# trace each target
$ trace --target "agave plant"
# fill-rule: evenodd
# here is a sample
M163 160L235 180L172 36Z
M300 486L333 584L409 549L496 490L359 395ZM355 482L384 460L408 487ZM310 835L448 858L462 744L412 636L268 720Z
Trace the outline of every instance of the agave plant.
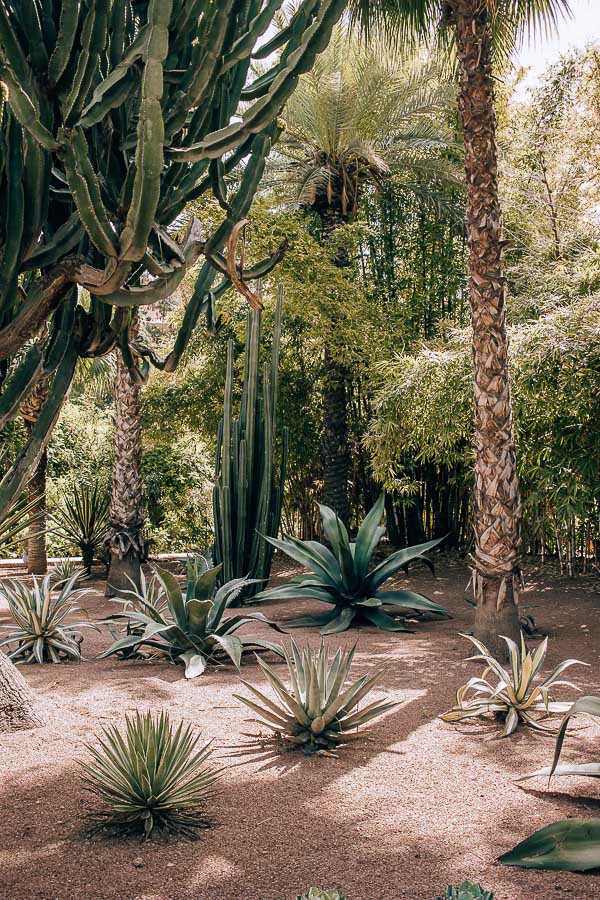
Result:
M39 514L35 515L38 504L38 497L31 501L25 497L21 497L7 509L0 513L0 551L4 552L12 548L22 540L27 529L33 524L39 520Z
M65 558L56 562L53 566L50 573L54 585L66 582L74 576L77 576L74 581L76 582L81 573L74 559L69 558Z
M600 867L600 819L589 819L572 818L557 821L535 832L522 841L510 851L498 857L498 861L506 865L555 871L566 871L575 872L586 871Z
M316 887L311 887L307 892L302 895L297 895L297 900L345 900L345 897L335 889L323 889Z
M590 696L582 697L573 703L565 715L558 731L554 756L552 765L538 770L528 774L519 779L521 781L538 776L571 776L600 777L600 762L595 762L558 765L563 745L570 719L575 715L586 714L600 719L600 697Z
M51 572L42 579L33 578L32 589L19 580L8 580L0 585L0 596L7 602L10 614L16 624L1 626L10 633L0 640L0 647L17 644L8 653L9 658L17 661L42 663L47 662L59 663L63 659L81 660L80 645L83 639L81 632L82 627L97 627L87 622L71 623L65 622L66 617L81 610L75 606L73 590L78 573L71 576L55 596ZM89 591L77 591L78 599L82 596Z
M463 634L480 652L466 661L482 660L486 667L481 677L472 678L457 691L455 707L440 717L445 721L454 723L468 718L479 717L489 713L505 719L504 736L512 735L520 721L539 731L555 731L537 720L533 713L540 712L545 716L567 712L571 703L554 701L550 694L550 688L562 685L578 689L570 682L558 680L560 675L569 667L575 664L588 665L578 660L569 659L562 662L548 675L539 682L535 683L544 664L548 641L547 637L531 654L527 649L522 633L520 648L509 638L503 637L509 648L510 666L509 670L495 659L484 644L472 636ZM493 684L485 677L491 672L497 677L497 683Z
M322 640L317 652L307 647L301 652L293 639L291 645L292 657L283 647L283 653L288 669L290 686L286 687L273 669L259 657L258 661L277 698L275 702L247 681L241 681L261 703L240 695L234 695L260 717L259 723L269 727L278 739L309 754L320 751L329 751L356 737L357 729L398 704L376 701L359 710L358 705L380 679L383 673L379 672L370 677L364 675L350 685L346 684L355 649L348 651L337 650L332 661Z
M198 828L207 827L208 823L200 808L209 799L211 787L221 776L223 770L204 765L212 752L210 742L198 749L199 736L194 735L191 726L180 723L175 731L166 711L155 717L149 712L144 714L136 713L134 718L127 717L124 734L113 724L104 730L98 747L87 746L92 758L91 762L82 762L82 778L91 792L105 802L109 808L96 814L94 830L105 828L117 831L139 833L146 839L155 831L194 836Z
M459 885L449 885L443 897L438 897L437 900L494 900L494 893L486 890L479 884L470 882L466 880Z
M332 605L334 610L323 614L304 617L285 623L290 627L320 625L322 635L344 632L354 623L365 623L390 631L409 631L404 622L391 616L384 610L385 606L406 610L426 611L440 615L448 615L444 607L411 590L380 590L383 584L414 560L419 559L431 566L422 554L442 543L440 539L397 551L369 572L369 566L375 550L386 530L380 525L384 507L384 498L382 494L363 522L354 543L350 542L346 528L335 512L327 506L319 505L323 531L332 549L316 541L302 541L285 535L283 540L267 537L268 541L297 562L309 569L311 573L296 576L287 583L259 593L254 600L297 598L321 600Z
M85 483L74 487L71 494L64 497L52 515L58 535L70 543L79 547L86 573L90 575L95 556L101 548L109 526L109 513L110 497L105 487L96 482L92 485Z
M154 567L154 573L164 595L164 606L160 601L160 594L149 600L138 592L132 604L132 598L126 599L123 611L110 617L106 622L125 621L130 632L119 639L104 653L103 657L129 649L139 652L140 648L147 647L164 652L185 664L185 677L189 679L201 675L207 665L229 659L239 668L243 653L255 648L272 651L281 656L281 647L263 639L241 637L235 633L246 624L259 621L281 632L280 627L260 613L226 616L225 612L247 584L246 579L233 579L214 592L221 566L209 568L200 559L189 562L185 594L174 575L158 567Z

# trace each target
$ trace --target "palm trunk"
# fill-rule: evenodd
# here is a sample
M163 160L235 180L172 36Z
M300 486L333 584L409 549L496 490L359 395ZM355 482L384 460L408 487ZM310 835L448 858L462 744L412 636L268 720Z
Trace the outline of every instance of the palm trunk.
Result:
M323 463L323 503L336 511L338 515L348 528L350 520L349 483L351 462L348 431L348 402L347 391L348 373L346 367L339 362L337 349L330 344L325 336L323 367L323 412L324 416ZM343 216L329 205L319 210L322 228L322 243L330 242L336 231L344 222ZM347 255L338 253L332 261L338 266L343 267L348 265Z
M106 595L111 596L132 588L132 582L139 587L141 564L145 557L143 498L143 488L141 466L141 417L140 388L134 382L118 350L115 380L114 455L111 494L110 528L104 543L110 558L106 589Z
M1 650L0 652L0 733L4 733L12 730L38 727L44 723L44 716L30 688L19 670Z
M46 503L47 451L45 447L28 482L28 498L30 502L35 504L31 512L32 523L29 525L27 539L27 570L29 574L42 575L47 572L47 559L46 528L47 524ZM21 415L25 422L28 433L30 434L39 416L40 411L48 396L48 384L46 379L37 384L20 409Z
M501 209L498 195L496 127L491 60L491 35L488 0L449 0L455 29L457 53L461 69L459 105L464 133L469 263L469 286L472 317L473 341L476 463L475 468L474 521L475 542L474 579L476 601L475 635L496 653L507 650L499 635L517 638L520 632L518 613L518 586L520 578L520 497L517 472L508 363L508 341L506 329L505 279L503 274Z

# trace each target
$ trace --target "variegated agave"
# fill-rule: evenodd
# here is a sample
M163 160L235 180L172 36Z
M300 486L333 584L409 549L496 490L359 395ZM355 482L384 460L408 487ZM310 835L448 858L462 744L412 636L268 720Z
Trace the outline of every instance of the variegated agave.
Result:
M403 620L391 616L385 610L386 606L397 611L418 610L446 616L447 612L444 607L413 591L401 589L393 590L380 590L383 584L414 560L419 559L431 566L423 554L441 543L441 539L402 549L392 554L369 572L369 566L374 552L386 530L380 525L384 508L384 496L381 495L359 529L355 542L351 544L345 526L333 510L326 506L319 505L323 531L332 549L316 541L302 541L286 535L283 540L265 537L271 544L310 570L310 574L299 575L284 584L262 592L255 596L254 601L294 598L316 599L333 605L331 612L299 618L285 624L290 627L321 625L320 633L324 635L345 631L354 623L372 625L388 631L409 631Z
M540 731L556 731L552 728L543 724L532 714L541 712L543 717L566 712L572 704L553 700L549 689L562 685L578 689L570 682L558 680L563 671L575 664L588 665L574 659L565 660L537 684L535 683L543 666L547 650L548 638L544 639L532 653L528 652L522 633L520 649L511 638L503 637L509 648L510 667L506 668L494 658L485 645L474 637L464 634L480 652L467 660L482 660L486 667L481 677L472 678L456 692L456 707L440 717L445 721L454 723L469 718L482 716L489 713L505 718L504 737L512 734L520 722ZM486 679L490 672L497 677L497 683L493 684Z
M190 837L209 823L199 810L208 797L210 789L224 771L204 764L212 752L210 742L197 750L199 737L194 735L192 728L181 723L174 729L166 711L155 717L148 713L142 715L137 711L134 718L127 718L124 734L114 724L105 729L97 747L87 746L93 760L81 763L83 771L82 777L89 790L110 807L96 814L93 830L105 828L117 831L138 833L147 838L155 831L183 834Z
M154 567L154 573L162 593L154 587L149 597L150 586L144 582L142 588L147 594L128 592L123 611L106 619L107 624L117 621L125 622L128 630L124 636L114 642L102 657L125 651L137 651L146 647L163 652L185 664L185 677L189 679L201 675L208 664L222 662L229 659L239 668L243 653L256 648L271 651L281 655L281 648L269 641L237 635L237 631L244 625L258 621L280 631L280 627L260 613L224 616L227 609L247 584L247 579L235 579L215 590L220 567L209 568L198 558L189 562L186 592L183 592L175 576L159 567Z
M284 658L287 664L290 686L285 685L274 670L259 657L259 663L276 696L275 702L247 681L241 680L259 702L241 695L234 695L260 717L259 724L266 725L275 732L275 736L292 747L298 747L308 754L320 751L329 751L358 736L357 730L371 720L397 705L393 702L376 701L359 710L357 706L381 678L382 671L370 676L364 675L350 685L346 684L355 649L348 651L337 650L332 661L323 641L316 652L307 647L301 653L296 643L291 640L291 657L283 647Z
M14 624L1 626L9 634L0 640L0 647L16 645L8 651L8 657L18 662L58 663L65 659L81 660L80 645L83 639L81 632L82 627L98 627L86 622L73 623L65 621L68 616L81 610L75 606L74 585L79 573L75 573L56 590L50 573L42 579L33 578L32 589L19 580L8 580L0 585L0 594L7 602ZM76 591L78 599L90 591Z

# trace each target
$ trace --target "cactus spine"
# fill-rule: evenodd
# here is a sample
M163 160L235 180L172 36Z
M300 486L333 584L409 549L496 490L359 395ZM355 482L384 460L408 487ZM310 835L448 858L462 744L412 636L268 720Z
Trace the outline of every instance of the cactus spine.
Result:
M281 517L288 447L288 428L282 428L280 460L278 466L275 459L277 420L278 380L283 289L279 286L270 364L265 362L262 367L262 392L259 387L261 369L260 360L261 310L250 310L247 317L245 368L239 416L234 419L233 410L234 352L232 339L228 344L224 413L219 429L213 497L215 533L215 562L223 566L222 575L224 582L241 577L257 579L262 583L269 578L273 549L263 536L277 536ZM247 601L262 587L260 583L247 587L243 600Z

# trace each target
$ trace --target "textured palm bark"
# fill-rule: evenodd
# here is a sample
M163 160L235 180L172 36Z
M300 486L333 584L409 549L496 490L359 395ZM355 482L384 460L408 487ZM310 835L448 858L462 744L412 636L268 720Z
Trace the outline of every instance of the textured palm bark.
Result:
M33 728L45 724L45 719L39 704L20 671L8 658L4 653L0 650L0 733L21 729Z
M29 574L42 575L47 572L47 551L46 534L47 520L46 497L47 453L45 446L29 481L27 489L30 503L36 503L31 512L32 522L29 526L27 538L27 570ZM22 405L20 410L29 434L37 421L41 409L48 395L48 380L38 382L27 399Z
M140 387L134 383L119 351L118 350L115 380L114 453L110 514L110 528L105 542L105 546L110 558L106 589L106 596L112 596L123 591L132 589L131 581L139 586L141 564L145 557L143 498L143 487L141 467L141 420Z
M515 638L520 634L518 611L518 586L520 582L520 520L521 506L517 471L508 362L508 353L501 211L498 192L496 126L491 60L491 33L489 17L489 0L449 0L455 31L457 52L461 70L459 106L464 133L469 263L469 284L473 337L475 424L475 449L474 528L475 532L474 583L476 600L475 635L496 652L504 653L506 648L499 635Z

